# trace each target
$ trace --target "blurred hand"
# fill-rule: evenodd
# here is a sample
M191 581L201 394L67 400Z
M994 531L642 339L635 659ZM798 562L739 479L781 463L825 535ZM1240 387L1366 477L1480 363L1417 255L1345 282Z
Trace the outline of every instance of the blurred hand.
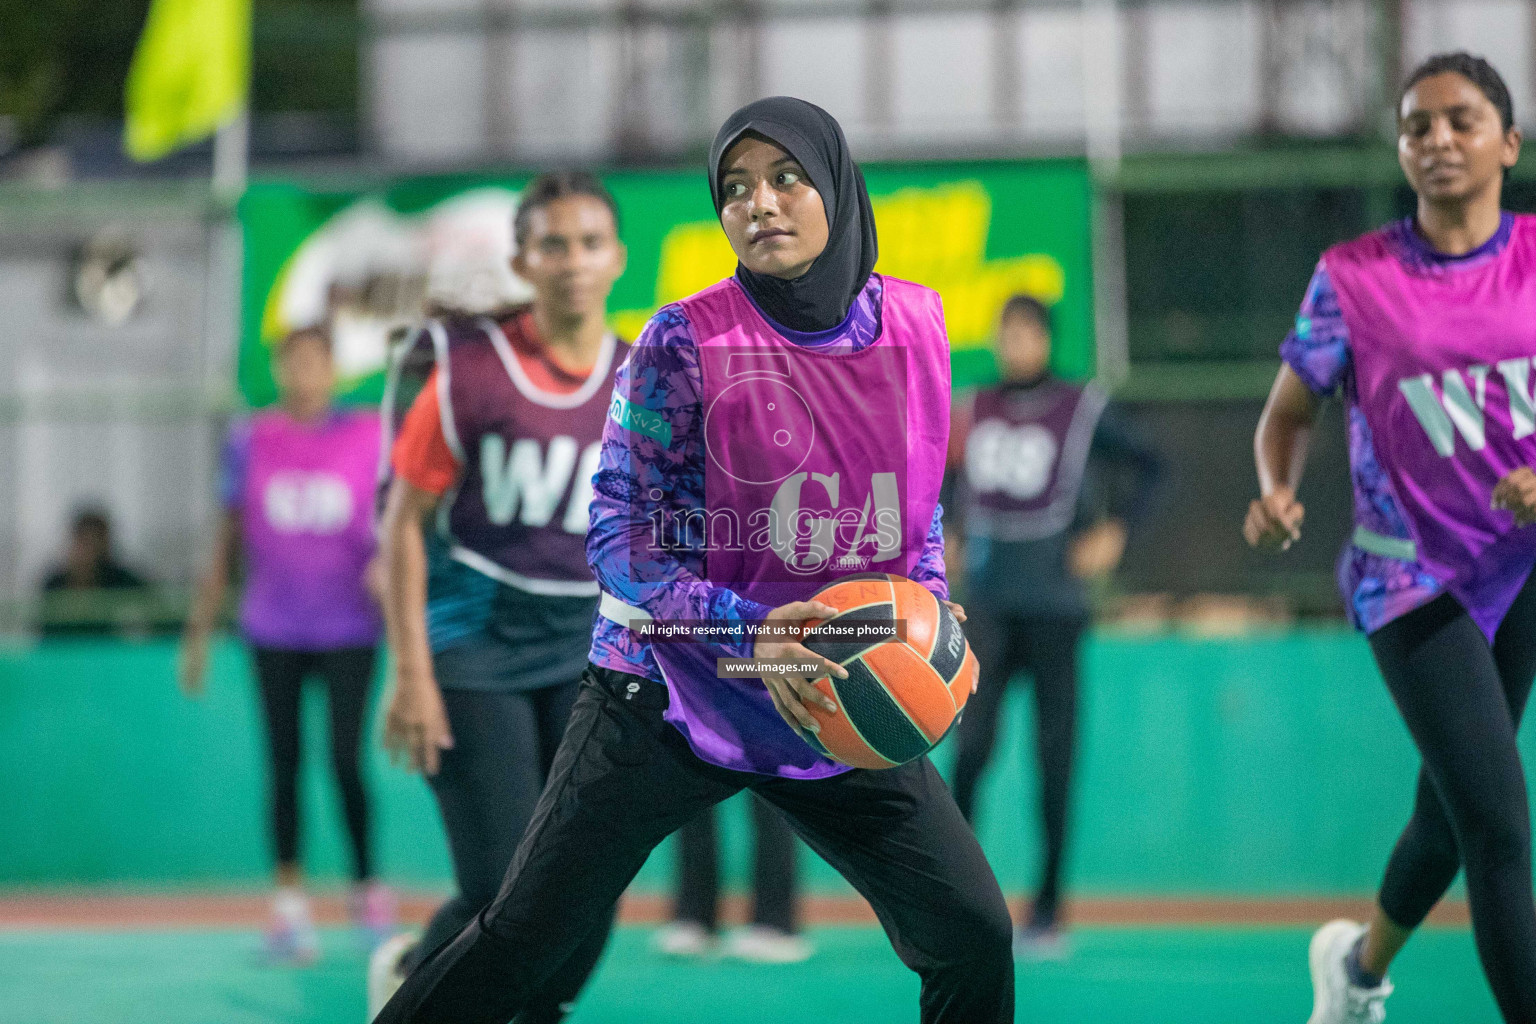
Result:
M1496 485L1492 497L1492 509L1514 512L1516 527L1524 527L1536 522L1536 474L1530 467L1522 467L1507 475Z
M958 534L945 537L944 557L945 575L951 593L963 589L965 574L965 548L963 539Z
M848 674L844 668L812 652L797 641L760 638L754 644L752 658L819 662L823 669L814 676L788 675L765 675L761 677L779 714L799 735L819 733L820 727L807 708L813 705L828 713L835 713L838 709L836 703L813 685L812 680L826 673L838 679L846 679ZM811 619L825 619L838 615L838 610L821 602L803 601L783 605L770 611L764 622L774 624L800 624Z
M1250 546L1287 550L1300 536L1300 528L1304 519L1304 506L1295 500L1294 491L1287 487L1282 487L1259 499L1252 501L1243 528L1244 537Z
M436 775L440 767L440 752L454 746L440 690L433 678L407 679L397 675L385 721L383 741L393 763L427 776Z
M364 576L365 588L376 605L383 606L388 584L388 571L386 561L382 554L377 554L366 565Z
M199 631L189 631L184 635L178 656L178 682L182 693L188 698L200 699L205 691L205 682L210 642L208 633Z
M1088 528L1073 539L1068 554L1069 570L1080 579L1094 579L1108 575L1118 567L1125 551L1128 533L1124 523L1116 519L1109 519Z

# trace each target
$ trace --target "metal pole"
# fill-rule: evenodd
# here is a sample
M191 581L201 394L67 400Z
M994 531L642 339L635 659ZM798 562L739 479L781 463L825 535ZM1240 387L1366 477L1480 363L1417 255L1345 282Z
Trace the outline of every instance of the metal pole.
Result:
M614 150L621 160L643 157L650 149L646 100L646 70L643 65L646 27L643 6L635 0L623 0L619 13L619 58L615 78L618 91L615 97Z
M1377 108L1391 111L1385 116L1376 114L1376 122L1382 135L1389 140L1395 140L1397 112L1394 108L1398 87L1407 70L1405 63L1410 0L1382 0L1380 12L1381 28L1379 53L1381 70L1380 80L1381 100Z
M237 205L247 185L249 158L249 112L243 109L238 116L220 128L215 136L212 181L213 204L209 231L208 270L205 284L203 357L204 385L210 393L226 393L240 340L241 291L243 264L243 237L237 213Z
M743 51L740 56L741 70L739 78L738 106L757 100L763 93L764 83L762 52L765 37L763 25L763 0L739 0L740 18L737 31L738 42Z
M864 114L867 125L878 134L893 127L895 86L893 66L895 55L894 26L890 0L870 0L867 14L864 19L865 52L863 61L864 75Z
M998 0L993 20L993 119L996 126L1005 138L1016 138L1022 134L1023 96L1023 80L1020 48L1022 39L1021 12L1018 0Z
M233 205L244 192L248 176L249 152L249 110L242 109L236 117L219 128L215 134L211 184L216 200L225 205Z
M496 0L485 0L483 10L483 54L484 68L482 86L486 139L485 152L491 159L509 161L517 148L514 136L513 91L510 79L516 34L514 30L506 27L500 17L502 10Z
M1103 384L1114 387L1129 371L1123 208L1119 180L1122 151L1123 60L1121 50L1120 14L1116 0L1082 0L1086 148L1094 190L1093 256L1096 371Z

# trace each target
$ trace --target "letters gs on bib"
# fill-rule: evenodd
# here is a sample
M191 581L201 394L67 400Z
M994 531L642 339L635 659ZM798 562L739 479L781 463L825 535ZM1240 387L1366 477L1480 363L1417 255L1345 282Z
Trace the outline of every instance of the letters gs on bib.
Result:
M1050 483L1059 451L1059 444L1054 434L1042 425L1031 423L1013 426L996 419L986 419L976 424L966 444L966 467L970 486L979 493L1000 492L1016 500L1027 501L1038 497Z

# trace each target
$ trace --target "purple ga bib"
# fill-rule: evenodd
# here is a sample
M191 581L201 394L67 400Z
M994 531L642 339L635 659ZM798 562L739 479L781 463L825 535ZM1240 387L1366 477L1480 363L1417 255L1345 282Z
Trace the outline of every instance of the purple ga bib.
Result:
M1380 230L1329 250L1323 257L1349 331L1360 408L1369 422L1377 453L1414 539L1417 561L1462 603L1490 641L1536 561L1536 528L1515 529L1512 513L1491 509L1491 493L1499 480L1518 467L1536 465L1536 398L1531 363L1536 354L1536 225L1529 216L1516 216L1508 246L1498 255L1464 265L1421 267L1402 260L1389 233Z
M806 598L832 579L860 572L912 573L920 556L936 510L948 439L950 388L949 355L939 296L927 288L886 277L879 338L858 353L832 353L794 344L774 330L732 278L681 302L699 348L706 455L705 487L706 579L771 607ZM672 696L666 716L703 760L732 769L797 778L822 778L848 769L814 752L779 716L762 681L721 679L715 676L715 648L697 644L658 643L651 645Z
M240 611L241 630L251 642L264 646L311 650L373 645L380 636L380 615L365 585L365 570L375 551L371 504L378 470L381 433L378 415L368 411L338 411L319 424L300 424L279 410L254 416L241 521L247 576Z

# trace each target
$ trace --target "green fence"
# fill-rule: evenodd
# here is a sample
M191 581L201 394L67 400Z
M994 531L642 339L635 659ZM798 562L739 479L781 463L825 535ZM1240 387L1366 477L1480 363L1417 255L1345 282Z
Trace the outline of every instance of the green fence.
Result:
M1225 640L1099 635L1088 644L1081 770L1070 871L1079 890L1096 893L1277 895L1370 892L1411 803L1416 759L1361 639L1341 630L1317 630ZM198 704L181 699L173 682L175 649L171 644L111 645L80 641L0 655L0 820L7 822L7 841L0 844L0 884L248 885L265 878L262 760L254 695L243 650L232 641L218 648L208 697ZM1026 738L1027 690L1016 692L997 765L984 784L980 833L1006 890L1026 890L1034 868L1034 777ZM377 796L382 868L391 879L412 886L447 886L447 858L435 807L422 781L386 764L374 746L369 769ZM310 705L305 786L306 858L315 874L335 880L344 868L335 793L324 774L323 711ZM726 809L725 854L732 878L743 877L748 839L740 804ZM670 859L654 857L637 884L652 891L668 884ZM812 887L837 890L843 883L810 853L805 854ZM954 752L950 743L938 759L946 767Z
M269 349L287 331L326 315L332 319L343 388L355 398L378 398L387 336L418 317L425 300L445 289L454 304L527 289L504 275L512 212L527 174L397 178L371 187L282 179L255 181L240 204L245 246L239 386L246 400L258 406L273 400ZM1091 190L1085 163L1069 160L872 164L865 169L880 231L879 271L934 287L943 298L957 384L986 379L994 373L989 346L996 318L1008 296L1023 291L1052 306L1058 329L1057 368L1071 377L1087 376L1093 371L1089 237ZM610 299L611 323L620 334L633 340L655 310L729 276L736 262L718 226L702 174L693 170L616 170L603 176L617 204L630 260ZM498 239L488 225L499 225L507 237Z

